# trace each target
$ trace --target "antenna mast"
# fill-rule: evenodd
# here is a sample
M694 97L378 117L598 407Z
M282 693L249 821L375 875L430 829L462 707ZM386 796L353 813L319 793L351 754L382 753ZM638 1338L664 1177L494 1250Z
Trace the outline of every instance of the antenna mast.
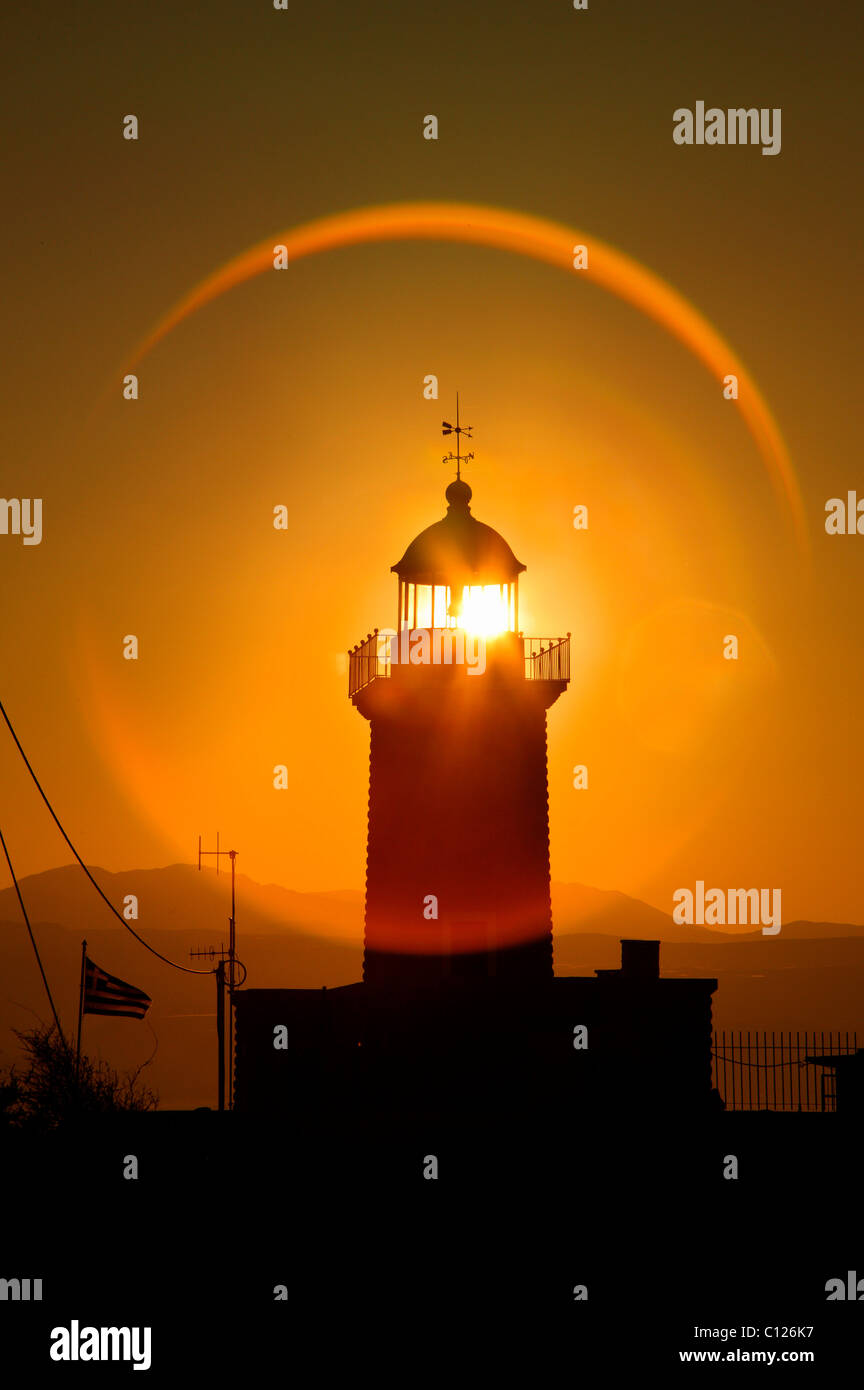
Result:
M234 990L245 982L247 972L245 966L238 959L236 953L235 876L236 850L221 850L219 832L216 833L217 847L212 851L203 851L202 846L202 836L198 836L198 871L202 869L202 857L216 856L216 871L218 877L220 858L226 855L231 860L231 914L229 920L229 944L227 952L222 945L219 952L220 962L217 971L217 1031L219 1035L219 1109L225 1109L224 1003L224 989L227 988L229 999L228 1034L228 1059L233 1059L233 1010L231 1006ZM227 1085L228 1108L233 1106L233 1066L230 1065ZM212 947L207 951L190 952L191 957L209 956L212 960L216 953ZM238 982L237 967L244 972L242 979Z

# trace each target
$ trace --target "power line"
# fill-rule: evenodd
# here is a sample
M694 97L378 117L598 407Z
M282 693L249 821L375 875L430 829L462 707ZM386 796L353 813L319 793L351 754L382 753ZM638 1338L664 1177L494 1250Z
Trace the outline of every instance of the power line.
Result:
M45 971L29 918L2 831L0 829L0 840L15 888L20 906L28 931L57 1028L61 1039L66 1042Z
M39 792L67 845L90 882L102 899L124 928L149 951L165 963L183 972L198 975L210 975L213 971L204 971L185 966L171 960L151 945L132 928L128 922L116 908L93 877L59 820L30 763L1 701L0 710L17 748Z

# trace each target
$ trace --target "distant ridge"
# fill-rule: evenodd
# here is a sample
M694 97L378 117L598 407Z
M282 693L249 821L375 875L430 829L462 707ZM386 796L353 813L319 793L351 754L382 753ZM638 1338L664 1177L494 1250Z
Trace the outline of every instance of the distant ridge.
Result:
M134 927L146 938L148 931L200 932L211 943L227 935L231 876L208 867L200 872L189 864L173 864L160 868L114 872L90 865L92 874L119 911L130 893L138 897L139 915ZM762 936L759 928L731 932L675 924L669 914L621 892L568 883L552 883L553 920L556 936L589 935L628 936L680 944L714 943ZM237 877L237 917L240 934L268 935L287 931L343 944L359 945L362 939L363 897L361 890L343 889L310 893L297 892L277 884L260 884L240 873ZM33 923L53 923L74 931L118 926L76 865L70 864L21 879L22 894ZM864 937L864 926L841 923L797 921L782 925L782 940ZM0 920L15 922L21 916L13 887L0 890Z
M864 1041L864 928L832 923L791 923L776 938L748 932L736 936L675 925L663 911L621 893L574 884L553 884L554 964L557 975L586 975L620 965L619 936L661 939L661 975L719 978L713 1013L716 1027L797 1029L856 1028ZM212 978L175 971L143 948L115 919L75 864L26 877L20 884L64 1027L71 1037L76 1024L81 938L87 937L89 954L101 967L151 994L153 1005L146 1021L87 1018L84 1046L120 1069L141 1065L157 1049L146 1075L165 1108L213 1104L215 1003ZM250 988L333 988L359 981L362 973L363 894L349 888L326 893L298 893L274 884L261 885L240 874L237 884L238 945ZM164 868L113 873L94 866L92 874L119 911L128 893L139 898L139 916L133 925L147 941L175 961L188 964L190 950L227 943L231 876L176 863ZM22 1060L14 1031L48 1016L47 1002L13 888L0 890L0 1068Z

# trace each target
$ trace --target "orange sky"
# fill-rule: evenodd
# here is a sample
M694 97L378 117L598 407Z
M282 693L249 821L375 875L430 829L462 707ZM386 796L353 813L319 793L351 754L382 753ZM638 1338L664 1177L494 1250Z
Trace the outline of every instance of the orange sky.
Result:
M520 625L535 636L572 632L572 687L550 712L550 799L553 877L621 889L668 909L679 885L782 887L784 917L864 921L856 819L864 762L858 732L863 539L825 536L824 502L857 486L857 229L842 131L854 108L845 40L806 5L784 7L784 29L748 13L744 53L731 15L712 46L640 4L586 24L564 9L544 25L497 7L466 17L448 3L434 29L423 19L349 7L326 33L307 17L291 42L275 39L269 15L244 26L218 4L207 27L167 11L121 39L94 16L77 17L77 62L69 66L61 32L25 36L39 62L14 76L5 97L19 113L11 176L16 215L4 228L6 496L42 496L44 540L37 548L0 535L2 700L84 858L113 870L194 858L199 830L239 848L245 873L305 890L363 885L368 728L348 702L345 651L371 628L395 621L395 562L415 533L444 513L441 422L458 388L474 434L474 515L501 530L524 564ZM238 287L182 324L141 363L141 400L103 394L151 328L189 290L250 245L318 216L405 199L477 201L580 227L658 274L694 304L746 362L782 429L800 487L814 556L808 573L753 439L704 366L651 320L601 288L500 249L433 242L381 243L329 251ZM671 111L698 99L784 108L783 151L771 160L752 149L682 149L671 142ZM0 819L20 875L69 860L3 737L0 741ZM831 104L817 103L802 59L811 23L832 81ZM141 113L140 142L119 138L127 110ZM427 109L442 121L436 144L420 135ZM722 661L722 637L740 636L740 661ZM647 24L663 71L642 62ZM195 83L165 53L195 55ZM125 633L142 645L137 664L121 659ZM425 374L439 375L441 400L423 400ZM274 764L288 764L290 790L272 789ZM572 789L573 764L588 764L589 790ZM589 506L589 531L572 530L573 506ZM288 505L288 531L271 526L275 504Z

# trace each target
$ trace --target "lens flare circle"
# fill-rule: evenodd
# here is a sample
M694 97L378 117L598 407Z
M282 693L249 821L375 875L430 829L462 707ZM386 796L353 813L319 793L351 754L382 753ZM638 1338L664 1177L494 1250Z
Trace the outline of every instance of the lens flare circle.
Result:
M273 268L277 247L283 264L322 252L360 244L412 239L450 241L506 250L545 263L601 286L641 311L683 344L709 371L720 388L729 374L738 378L737 407L764 462L775 496L785 509L802 554L810 556L805 509L782 434L755 381L736 352L698 309L663 279L627 255L583 231L527 214L475 204L423 202L384 205L342 212L283 231L249 248L208 276L168 312L139 347L124 372L138 365L145 355L192 314L235 287ZM574 247L587 246L587 264L579 257L581 268L574 269Z
M579 229L511 210L462 203L415 202L349 210L292 227L253 245L207 276L164 315L122 368L122 376L136 368L173 330L224 293L274 268L274 247L284 246L284 261L295 262L309 256L368 243L415 240L461 243L510 252L552 266L576 279L586 278L640 311L679 342L709 371L719 390L730 373L738 377L738 398L730 404L739 412L763 462L775 496L787 518L802 555L809 558L809 540L803 503L785 443L768 405L741 358L698 309L659 276L620 251ZM129 737L118 707L106 699L102 703L102 728L128 772ZM470 632L490 636L509 627L506 615L495 616L481 598L476 614L467 594L467 609L458 624ZM520 940L520 914L515 910L498 928ZM573 248L581 244L588 247L587 265L574 269ZM136 784L142 808L149 809L143 791L146 759L142 758L141 776L130 780ZM658 728L655 735L662 744L668 731ZM405 949L404 933L393 949ZM165 766L166 783L170 784L170 768Z

